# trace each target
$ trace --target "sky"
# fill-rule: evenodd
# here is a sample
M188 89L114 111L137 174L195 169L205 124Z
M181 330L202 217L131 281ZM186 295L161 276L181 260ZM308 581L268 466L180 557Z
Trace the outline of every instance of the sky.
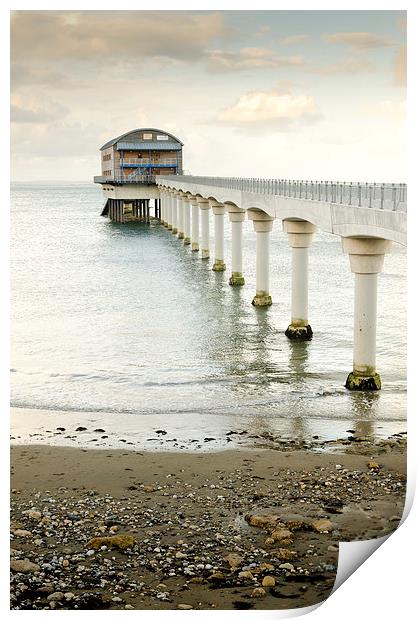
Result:
M88 181L101 172L99 147L112 138L139 127L152 127L171 132L184 143L184 169L187 174L224 176L400 182L406 181L406 11L124 11L13 11L11 17L11 153L12 181L58 180Z

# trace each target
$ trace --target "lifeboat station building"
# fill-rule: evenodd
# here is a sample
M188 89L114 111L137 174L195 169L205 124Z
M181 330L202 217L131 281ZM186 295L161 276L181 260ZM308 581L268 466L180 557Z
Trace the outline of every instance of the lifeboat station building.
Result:
M94 182L102 185L105 202L102 214L122 223L136 221L150 221L151 201L154 201L154 216L160 218L160 204L159 191L155 181L155 176L168 175L178 175L183 173L183 160L182 151L183 143L177 138L168 132L153 128L143 128L130 131L105 143L101 148L101 175L94 177Z

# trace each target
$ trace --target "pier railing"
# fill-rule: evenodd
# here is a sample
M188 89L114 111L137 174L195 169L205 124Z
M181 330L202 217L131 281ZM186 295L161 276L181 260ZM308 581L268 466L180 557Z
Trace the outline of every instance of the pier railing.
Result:
M124 158L120 160L120 165L130 167L128 166L145 165L159 165L176 166L178 161L174 158L168 158L164 159L164 158L159 159L153 158Z
M94 183L107 184L138 184L155 185L155 175L137 174L133 173L127 176L123 175L120 171L116 171L113 175L105 176L102 175L98 176L94 176Z
M211 177L184 175L165 175L157 178L157 183L169 180L220 187L256 193L324 202L386 210L407 211L407 185L403 183L364 183L275 179L224 177Z

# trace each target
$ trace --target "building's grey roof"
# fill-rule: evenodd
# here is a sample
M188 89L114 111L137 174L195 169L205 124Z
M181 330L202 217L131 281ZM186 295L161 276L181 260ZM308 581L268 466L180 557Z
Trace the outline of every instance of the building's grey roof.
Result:
M125 138L131 134L138 132L151 132L155 133L164 134L168 136L173 139L177 143L184 145L180 140L173 135L163 130L158 129L154 128L139 128L132 130L121 135L109 141L103 145L100 149L101 150L108 148L124 138Z
M146 142L134 142L123 141L119 142L118 141L116 146L117 150L177 150L181 150L182 146L180 143L174 142L163 141L153 142L152 141Z

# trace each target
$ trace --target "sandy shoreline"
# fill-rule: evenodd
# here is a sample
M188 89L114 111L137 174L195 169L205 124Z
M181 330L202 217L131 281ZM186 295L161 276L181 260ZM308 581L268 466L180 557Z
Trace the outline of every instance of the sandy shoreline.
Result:
M211 414L191 413L178 415L168 414L135 414L103 412L62 411L11 407L11 445L49 445L63 447L75 447L91 449L121 449L155 451L183 451L200 452L234 449L281 448L289 445L294 448L326 450L332 449L335 440L353 438L364 438L375 441L406 431L406 420L365 420L310 418L302 421L290 419L239 415L229 416Z
M324 600L332 589L337 568L338 542L383 536L395 529L402 515L406 481L406 440L399 436L378 443L342 440L336 453L319 453L303 449L245 449L196 454L123 450L94 450L47 446L13 446L11 451L12 525L12 609L181 609L183 605L198 609L284 609L311 605ZM129 549L116 548L117 539L91 542L94 537L115 537L126 534Z

